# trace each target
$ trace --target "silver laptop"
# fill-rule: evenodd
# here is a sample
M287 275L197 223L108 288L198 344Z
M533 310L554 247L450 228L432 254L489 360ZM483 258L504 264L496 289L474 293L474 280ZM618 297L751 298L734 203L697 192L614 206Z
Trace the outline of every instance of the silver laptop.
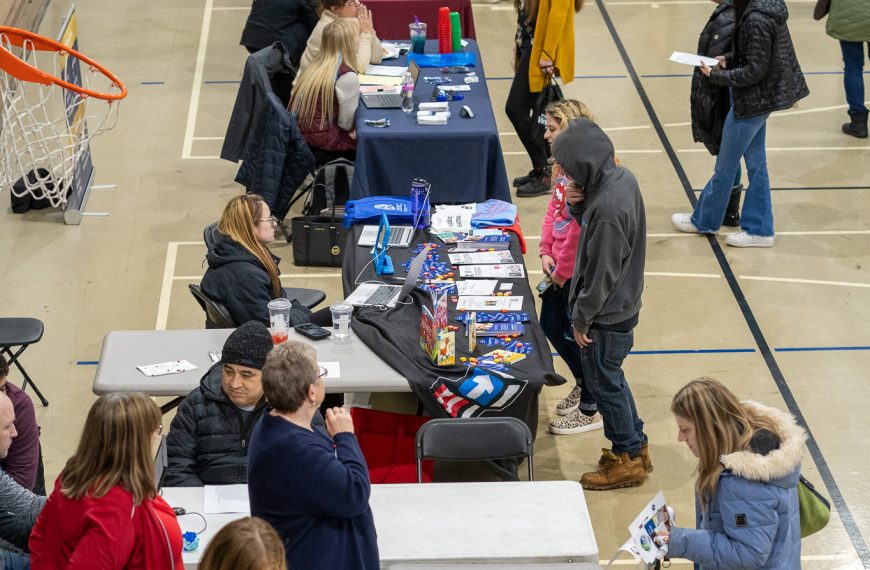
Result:
M388 243L388 247L406 248L409 247L413 238L415 229L411 226L390 226L390 235ZM379 226L375 225L365 225L358 241L358 246L363 246L370 247L374 246L377 237Z
M357 307L374 306L385 306L389 308L394 308L398 301L405 298L415 286L420 275L426 258L431 246L426 246L412 261L403 285L390 285L382 283L368 282L360 284L344 302Z
M365 106L370 109L391 108L401 108L402 104L402 95L400 91L399 93L365 93L361 94L361 98ZM419 68L415 61L411 61L408 68L415 86L420 72Z

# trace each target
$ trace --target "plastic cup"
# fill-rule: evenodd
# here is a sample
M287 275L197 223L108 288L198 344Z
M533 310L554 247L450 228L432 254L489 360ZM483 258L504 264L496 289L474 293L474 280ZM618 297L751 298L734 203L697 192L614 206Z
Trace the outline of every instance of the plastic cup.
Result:
M331 305L330 307L333 325L332 335L334 339L343 339L350 336L350 327L353 310L353 306L344 302Z
M425 45L427 33L427 24L422 22L417 22L409 24L410 33L411 49L413 53L423 54L425 49Z
M270 331L272 336L273 344L279 344L288 340L289 320L291 306L291 302L286 299L283 298L270 301L268 305L270 320Z

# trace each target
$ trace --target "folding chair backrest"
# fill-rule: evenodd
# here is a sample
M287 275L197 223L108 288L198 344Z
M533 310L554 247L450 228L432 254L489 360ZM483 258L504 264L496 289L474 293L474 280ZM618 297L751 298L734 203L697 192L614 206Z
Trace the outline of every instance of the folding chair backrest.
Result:
M192 294L206 314L206 329L236 328L237 325L226 308L221 304L213 300L204 293L202 291L199 285L193 284L189 284L189 288Z
M487 418L445 418L432 420L423 425L416 434L416 455L418 471L418 483L422 459L463 460L491 460L515 457L524 455L528 457L529 480L533 480L533 441L531 432L527 425L519 419L510 417Z

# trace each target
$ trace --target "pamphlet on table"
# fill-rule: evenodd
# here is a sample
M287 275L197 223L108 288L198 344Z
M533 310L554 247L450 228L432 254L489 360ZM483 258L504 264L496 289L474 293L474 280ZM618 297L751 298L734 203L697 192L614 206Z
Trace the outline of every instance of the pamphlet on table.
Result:
M464 265L459 267L460 277L469 278L508 278L513 279L525 277L525 270L523 264L495 264L491 265Z
M197 366L186 360L173 361L149 365L135 367L148 377L152 377L173 374L177 374L197 369Z
M491 280L481 279L479 280L473 280L456 282L457 291L460 296L490 296L494 292L499 280Z
M473 265L496 264L511 264L515 262L510 251L481 251L483 252L459 253L448 253L449 262L453 265Z
M523 296L460 296L457 302L457 310L462 311L506 311L510 312L522 310Z

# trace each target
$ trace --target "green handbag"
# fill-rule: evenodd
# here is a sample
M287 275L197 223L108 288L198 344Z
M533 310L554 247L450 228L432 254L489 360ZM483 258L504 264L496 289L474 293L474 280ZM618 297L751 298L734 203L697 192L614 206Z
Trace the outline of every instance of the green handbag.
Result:
M829 501L822 496L808 480L801 475L799 479L798 492L801 533L802 539L815 533L824 528L829 521L831 513L830 505Z

